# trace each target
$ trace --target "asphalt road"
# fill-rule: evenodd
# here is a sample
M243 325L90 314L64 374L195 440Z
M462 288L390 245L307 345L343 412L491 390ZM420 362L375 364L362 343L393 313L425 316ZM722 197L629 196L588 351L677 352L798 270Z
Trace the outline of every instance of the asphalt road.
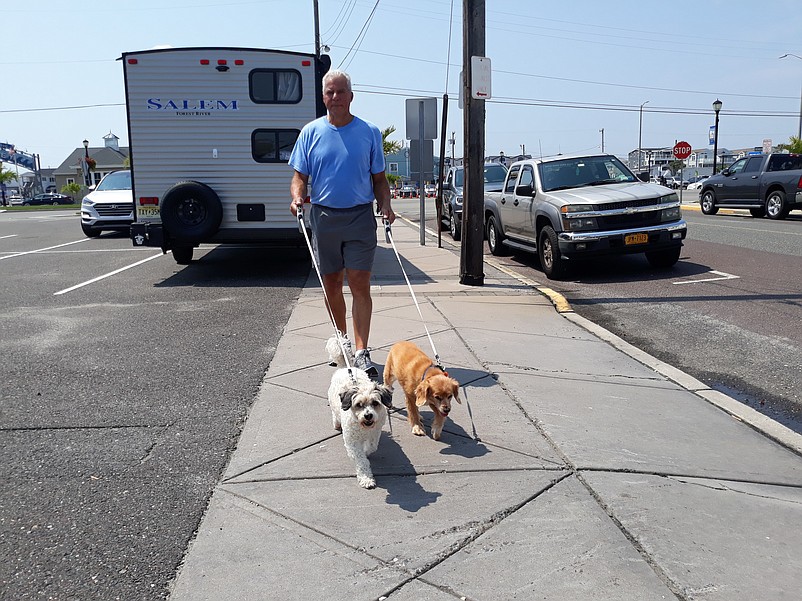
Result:
M311 268L306 249L208 248L196 252L197 263L183 268L155 249L134 249L126 237L107 234L96 240L83 237L74 210L39 213L0 213L1 343L3 378L0 384L0 441L3 481L0 504L0 599L165 599L169 584L205 509L212 487L218 482L294 304Z
M802 433L802 233L802 214L794 211L784 222L753 218L743 211L721 211L717 216L702 216L697 207L698 192L683 190L684 216L690 228L679 263L670 271L653 270L641 254L577 264L570 278L564 281L547 280L535 255L515 252L503 257L487 257L522 275L562 294L575 311L643 350L743 402ZM420 220L419 199L394 201L400 212L414 221ZM426 226L435 231L434 200L426 199ZM443 232L444 246L452 242L449 233Z

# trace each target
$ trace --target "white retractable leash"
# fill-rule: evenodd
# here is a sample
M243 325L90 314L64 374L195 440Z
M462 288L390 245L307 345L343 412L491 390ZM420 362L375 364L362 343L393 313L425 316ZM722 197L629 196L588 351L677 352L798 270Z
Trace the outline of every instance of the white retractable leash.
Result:
M349 357L344 344L345 338L337 326L333 315L323 282L322 277L304 222L303 208L299 206L297 214L299 229L303 235L307 245L310 254L311 260L317 274L323 293L328 314L335 333L336 338L344 359L351 380L355 382L355 377L352 371L353 366L350 363Z
M429 331L423 316L418 302L408 277L404 269L402 261L393 239L391 231L391 225L388 219L383 219L386 241L391 244L400 266L401 270L411 294L413 300L416 306L434 355L434 366L445 372Z

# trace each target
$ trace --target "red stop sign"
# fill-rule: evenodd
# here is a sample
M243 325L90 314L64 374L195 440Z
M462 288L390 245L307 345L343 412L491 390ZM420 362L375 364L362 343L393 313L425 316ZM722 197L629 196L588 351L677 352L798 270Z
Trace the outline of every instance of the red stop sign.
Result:
M683 160L689 157L691 153L692 149L690 145L687 142L681 141L674 146L673 151L674 156L678 159Z

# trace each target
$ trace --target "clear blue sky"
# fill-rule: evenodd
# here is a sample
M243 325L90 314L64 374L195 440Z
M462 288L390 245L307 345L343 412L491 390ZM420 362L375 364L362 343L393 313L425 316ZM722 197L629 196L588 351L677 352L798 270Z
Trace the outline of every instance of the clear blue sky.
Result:
M708 146L708 129L713 123L712 101L722 100L719 146L730 148L760 146L765 137L777 144L797 134L802 84L802 58L777 58L786 52L802 56L802 0L678 0L661 4L632 1L565 0L558 2L527 0L486 0L487 55L493 61L492 100L487 103L486 154L527 152L549 154L599 150L603 127L605 150L622 156L638 147L639 107L644 102L642 137L644 147L666 146L683 139L696 148ZM0 140L41 156L42 167L56 167L86 138L96 147L110 130L128 145L120 53L161 45L262 47L312 52L314 48L313 0L141 0L103 3L38 0L3 9L2 95L0 99ZM450 95L448 132L456 131L457 157L462 155L462 115L457 106L459 72L462 64L462 0L380 0L370 19L376 0L319 0L321 41L330 47L333 64L351 73L356 94L352 112L382 127L396 125L395 140L405 137L404 98Z

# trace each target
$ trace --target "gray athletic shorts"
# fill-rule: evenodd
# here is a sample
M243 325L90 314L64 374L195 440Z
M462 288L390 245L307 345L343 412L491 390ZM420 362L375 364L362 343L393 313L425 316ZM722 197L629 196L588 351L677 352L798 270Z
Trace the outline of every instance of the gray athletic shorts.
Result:
M312 203L310 215L313 249L321 274L335 273L347 269L371 271L377 244L377 225L372 203L366 203L352 208L344 209L335 209Z

